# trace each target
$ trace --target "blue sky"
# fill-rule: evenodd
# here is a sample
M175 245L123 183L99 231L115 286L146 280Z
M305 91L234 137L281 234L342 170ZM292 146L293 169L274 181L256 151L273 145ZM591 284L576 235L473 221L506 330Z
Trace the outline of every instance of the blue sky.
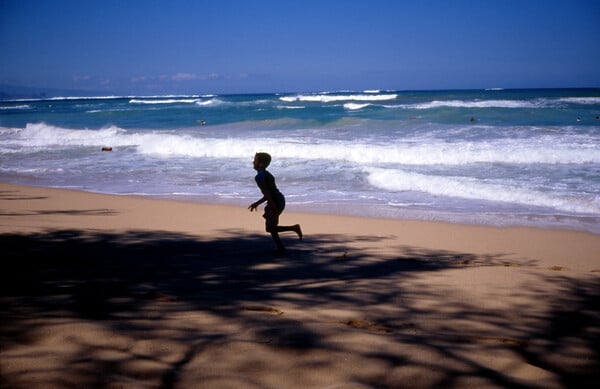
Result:
M556 87L600 87L600 1L566 0L408 1L258 0L162 1L0 0L0 84L32 87L74 89L141 94L288 92L377 89L440 89Z

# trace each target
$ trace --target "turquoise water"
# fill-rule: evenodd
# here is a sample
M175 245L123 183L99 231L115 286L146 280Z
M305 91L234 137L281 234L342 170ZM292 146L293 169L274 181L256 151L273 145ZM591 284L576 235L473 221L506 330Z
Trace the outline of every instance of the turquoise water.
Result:
M292 210L497 225L525 225L569 228L600 233L600 89L559 89L555 90L395 91L354 91L295 94L165 96L113 96L0 101L0 180L16 183L79 189L101 193L134 194L246 206L259 195L253 181L252 156L259 150L273 154L271 169ZM101 152L103 146L113 147L112 153Z

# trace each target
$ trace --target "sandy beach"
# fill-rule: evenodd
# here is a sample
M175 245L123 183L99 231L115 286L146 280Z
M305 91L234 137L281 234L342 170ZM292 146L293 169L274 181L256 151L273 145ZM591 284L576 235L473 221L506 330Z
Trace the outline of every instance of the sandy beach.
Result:
M362 218L296 213L290 208L282 215L281 224L301 223L305 238L281 234L289 253L284 256L273 256L274 244L264 230L262 215L243 208L23 186L0 183L0 239L3 250L0 337L0 387L5 388L549 388L597 387L600 382L600 235L574 231L521 228L498 228L415 221Z

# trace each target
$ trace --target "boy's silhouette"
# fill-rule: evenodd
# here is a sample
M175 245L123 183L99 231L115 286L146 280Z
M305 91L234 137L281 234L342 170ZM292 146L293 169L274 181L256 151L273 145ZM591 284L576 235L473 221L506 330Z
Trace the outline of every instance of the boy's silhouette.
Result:
M266 201L267 205L265 207L263 216L265 220L266 231L270 233L277 247L278 253L284 253L285 249L279 237L279 232L292 231L296 233L301 240L303 236L300 225L298 224L291 226L279 226L279 216L283 211L285 207L285 199L283 195L276 186L274 176L266 170L271 161L271 156L267 153L256 153L254 159L253 166L257 173L255 180L263 195L261 199L251 204L248 208L251 212L257 209L258 206Z

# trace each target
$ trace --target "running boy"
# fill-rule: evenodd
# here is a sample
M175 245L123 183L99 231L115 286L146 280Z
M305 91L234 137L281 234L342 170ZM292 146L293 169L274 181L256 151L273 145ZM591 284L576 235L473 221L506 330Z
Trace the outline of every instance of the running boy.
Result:
M261 199L251 204L248 208L251 212L257 209L258 206L266 201L267 205L265 207L263 216L266 221L266 232L270 233L277 247L278 253L284 253L285 249L279 237L279 232L292 231L296 233L301 240L303 236L300 225L298 224L291 226L279 226L279 216L283 211L285 207L285 199L283 195L276 186L274 176L266 170L271 161L271 156L267 153L259 152L254 156L253 166L257 173L255 180L263 195Z

